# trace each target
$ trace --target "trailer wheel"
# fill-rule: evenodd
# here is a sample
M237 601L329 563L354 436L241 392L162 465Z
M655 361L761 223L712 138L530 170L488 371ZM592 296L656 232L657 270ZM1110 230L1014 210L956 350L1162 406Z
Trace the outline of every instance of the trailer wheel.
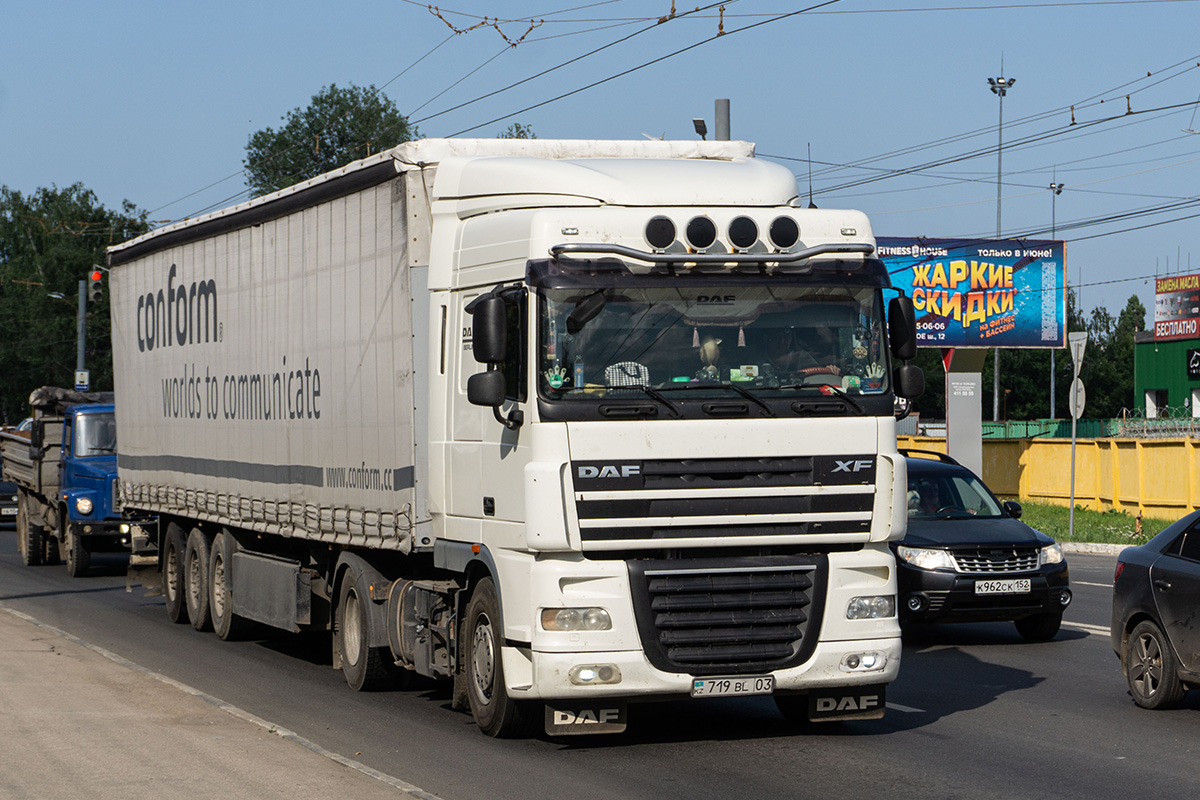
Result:
M368 605L371 601L366 578L361 572L351 569L344 575L338 597L335 625L335 644L341 656L342 670L348 684L354 691L372 691L390 687L395 673L390 661L391 656L388 647L369 647L372 618Z
M42 562L41 537L41 528L30 521L27 509L27 499L25 493L21 491L18 502L17 526L18 538L18 548L23 566L37 566Z
M232 559L229 537L222 532L216 536L212 543L208 564L208 600L212 619L213 629L222 640L236 640L245 628L244 619L235 615L232 606L232 596L226 587L231 575Z
M500 620L498 596L492 578L484 578L476 586L467 607L464 629L466 652L465 676L468 699L473 718L482 732L495 738L510 738L529 735L533 729L535 704L516 701L507 694L500 651L503 635Z
M90 568L90 552L87 547L82 536L72 530L70 524L67 523L66 557L68 573L73 578L86 576Z
M177 623L187 623L189 620L187 607L184 598L186 591L186 583L184 566L186 545L182 529L176 523L170 523L167 527L163 545L162 563L163 583L163 591L167 613L171 621Z
M184 562L184 596L190 621L196 631L207 631L212 629L212 622L210 612L208 586L208 569L211 545L211 540L198 528L193 528L187 539Z

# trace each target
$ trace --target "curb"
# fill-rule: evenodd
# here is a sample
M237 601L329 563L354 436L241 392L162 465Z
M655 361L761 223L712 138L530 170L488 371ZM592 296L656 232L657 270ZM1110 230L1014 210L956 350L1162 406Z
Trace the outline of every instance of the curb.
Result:
M1072 553L1097 554L1110 555L1117 555L1129 546L1137 546L1133 543L1129 544L1085 543L1087 542L1059 542L1065 552Z

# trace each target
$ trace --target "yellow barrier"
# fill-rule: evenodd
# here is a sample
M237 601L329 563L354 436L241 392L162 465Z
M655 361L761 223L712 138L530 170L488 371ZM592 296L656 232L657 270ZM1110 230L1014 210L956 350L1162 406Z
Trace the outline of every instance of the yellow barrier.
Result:
M1200 507L1200 453L1192 439L1108 439L1078 439L1076 445L1076 504L1100 512L1113 509L1160 519L1177 519ZM998 495L1068 506L1070 501L1071 445L1070 439L984 439L983 444L983 480ZM898 447L946 452L946 439L933 437L899 436Z

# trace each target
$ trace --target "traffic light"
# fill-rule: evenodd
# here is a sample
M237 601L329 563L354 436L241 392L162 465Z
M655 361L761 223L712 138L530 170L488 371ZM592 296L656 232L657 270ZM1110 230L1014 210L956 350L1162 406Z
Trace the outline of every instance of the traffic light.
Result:
M97 268L92 270L89 274L88 299L93 302L97 302L103 297L103 274L101 270Z

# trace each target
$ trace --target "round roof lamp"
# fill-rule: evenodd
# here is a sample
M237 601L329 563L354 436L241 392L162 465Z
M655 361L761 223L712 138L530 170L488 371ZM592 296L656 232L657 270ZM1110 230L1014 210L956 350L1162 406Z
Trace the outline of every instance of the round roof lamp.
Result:
M644 235L648 244L656 250L664 250L674 243L676 236L676 228L674 223L668 218L664 216L655 216L647 223Z
M758 238L758 227L754 220L746 216L739 216L730 223L728 230L729 241L736 248L740 250L746 250L753 246Z
M799 239L800 231L797 223L792 217L782 216L775 219L771 224L769 231L769 237L771 241L777 248L785 250L795 245Z
M698 250L705 250L713 245L716 240L717 230L714 222L708 216L697 216L688 222L685 233L687 242L694 248Z

